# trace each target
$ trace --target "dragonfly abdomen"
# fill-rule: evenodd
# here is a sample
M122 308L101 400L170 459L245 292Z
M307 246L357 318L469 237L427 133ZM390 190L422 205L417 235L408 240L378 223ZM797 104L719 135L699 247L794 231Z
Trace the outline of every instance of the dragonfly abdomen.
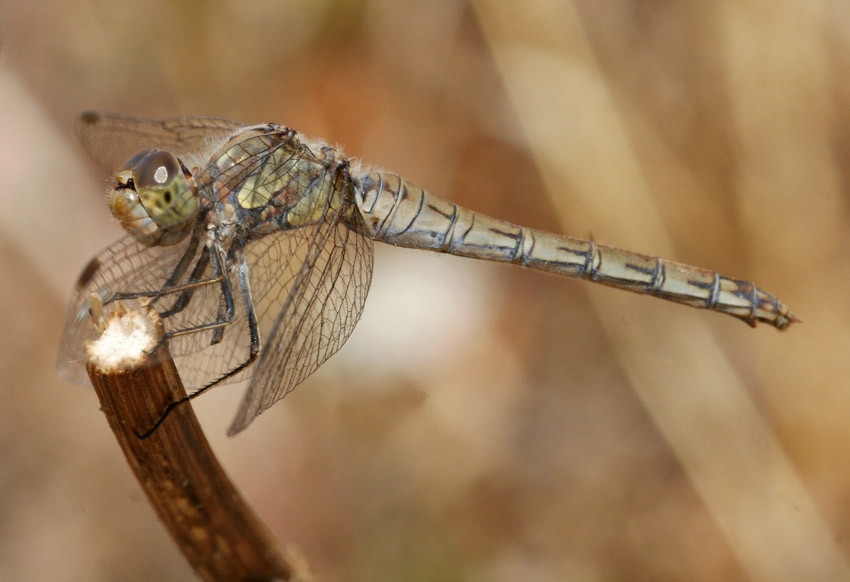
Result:
M726 313L743 320L753 327L761 320L782 330L798 320L783 303L751 282L732 279L713 271L620 249L592 243L593 259L583 277L596 282L692 306ZM545 236L559 236L541 233Z
M468 257L514 263L539 270L581 278L622 289L654 296L679 303L729 314L754 326L760 320L781 329L798 320L779 299L748 282L728 278L713 271L594 243L594 242L523 227L458 206L392 173L374 172L360 179L357 203L368 229L367 235L376 240L399 246L427 249Z
M442 198L392 173L374 172L361 179L361 187L357 203L369 229L369 236L376 240L399 246L428 249L463 256L500 261L512 261L521 259L521 227L469 210Z

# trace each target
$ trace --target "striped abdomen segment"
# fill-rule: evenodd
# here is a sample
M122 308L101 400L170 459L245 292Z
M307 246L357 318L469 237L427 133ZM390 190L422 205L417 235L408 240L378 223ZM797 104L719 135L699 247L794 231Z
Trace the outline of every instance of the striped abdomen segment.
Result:
M361 178L356 201L366 224L367 234L376 240L399 246L425 249L488 260L509 262L540 270L582 278L634 292L647 294L684 304L730 314L755 326L758 321L764 321L782 330L798 319L776 298L752 284L722 276L716 272L606 246L589 241L522 227L463 208L391 173L375 172Z

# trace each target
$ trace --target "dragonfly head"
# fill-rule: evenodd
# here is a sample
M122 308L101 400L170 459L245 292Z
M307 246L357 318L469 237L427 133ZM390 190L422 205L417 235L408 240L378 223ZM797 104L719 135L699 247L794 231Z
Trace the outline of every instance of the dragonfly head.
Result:
M199 197L193 177L186 167L174 156L168 152L147 150L140 153L132 158L125 169L115 175L116 184L109 194L109 205L112 212L126 230L140 242L148 246L166 246L178 243L190 233L199 210Z

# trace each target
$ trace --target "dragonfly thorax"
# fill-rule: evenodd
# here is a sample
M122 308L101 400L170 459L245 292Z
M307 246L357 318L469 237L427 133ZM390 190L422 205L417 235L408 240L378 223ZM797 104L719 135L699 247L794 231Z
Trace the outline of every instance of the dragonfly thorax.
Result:
M147 151L136 155L128 164L127 168L115 175L115 184L109 195L110 210L128 232L146 246L166 246L178 243L191 231L199 209L199 198L193 177L186 167L173 155L164 151Z

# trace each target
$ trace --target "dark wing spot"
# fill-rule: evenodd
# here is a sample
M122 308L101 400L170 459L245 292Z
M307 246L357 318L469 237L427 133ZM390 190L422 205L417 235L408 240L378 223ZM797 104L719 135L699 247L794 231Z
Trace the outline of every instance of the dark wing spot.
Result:
M88 125L92 125L96 124L99 120L100 116L97 112L91 111L85 111L79 115L79 123Z
M101 267L101 262L96 256L85 267L80 275L76 284L76 288L78 292L86 287Z

